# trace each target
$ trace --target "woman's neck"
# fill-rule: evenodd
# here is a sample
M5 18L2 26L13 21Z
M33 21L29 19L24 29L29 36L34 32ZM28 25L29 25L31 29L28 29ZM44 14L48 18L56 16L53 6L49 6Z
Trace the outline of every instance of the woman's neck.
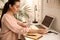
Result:
M8 10L7 14L12 15L13 15L13 12L9 10Z

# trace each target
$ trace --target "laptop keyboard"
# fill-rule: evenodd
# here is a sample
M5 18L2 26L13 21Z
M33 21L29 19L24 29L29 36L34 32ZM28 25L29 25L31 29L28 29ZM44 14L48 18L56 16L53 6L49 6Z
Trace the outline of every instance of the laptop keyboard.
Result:
M40 29L46 29L40 25L34 25L36 26Z

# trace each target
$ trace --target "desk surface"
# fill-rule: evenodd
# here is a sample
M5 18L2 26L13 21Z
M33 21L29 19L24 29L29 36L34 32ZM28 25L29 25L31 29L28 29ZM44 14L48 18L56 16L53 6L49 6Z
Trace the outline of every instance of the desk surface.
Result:
M40 40L60 40L60 33L57 34L57 35L53 33L50 33L43 35L44 36L39 39ZM31 24L31 28L34 29L38 29L36 26L32 25ZM33 39L25 37L27 38L24 39L29 40L33 40ZM55 32L57 31L51 30L49 30ZM33 26L33 27L32 28L32 26Z
M43 37L38 40L60 40L60 34L57 34L57 35L53 33L50 33L43 35ZM26 38L26 40L32 40L34 39Z

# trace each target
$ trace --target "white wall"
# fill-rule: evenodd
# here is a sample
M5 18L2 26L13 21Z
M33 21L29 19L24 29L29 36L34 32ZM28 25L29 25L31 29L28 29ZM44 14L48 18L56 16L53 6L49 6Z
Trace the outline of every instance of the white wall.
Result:
M43 15L42 13L43 19L45 15L49 15L55 17L55 20L52 26L52 28L56 29L55 30L60 32L60 0L48 0L48 2L47 4L47 0L43 0Z

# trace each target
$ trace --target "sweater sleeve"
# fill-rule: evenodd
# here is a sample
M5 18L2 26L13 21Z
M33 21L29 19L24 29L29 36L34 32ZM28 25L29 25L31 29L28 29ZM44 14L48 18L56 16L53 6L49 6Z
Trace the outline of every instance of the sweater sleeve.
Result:
M7 28L15 33L22 33L27 32L24 30L26 29L18 25L16 21L12 20L14 19L7 16L5 16L4 19L3 23L5 24Z

